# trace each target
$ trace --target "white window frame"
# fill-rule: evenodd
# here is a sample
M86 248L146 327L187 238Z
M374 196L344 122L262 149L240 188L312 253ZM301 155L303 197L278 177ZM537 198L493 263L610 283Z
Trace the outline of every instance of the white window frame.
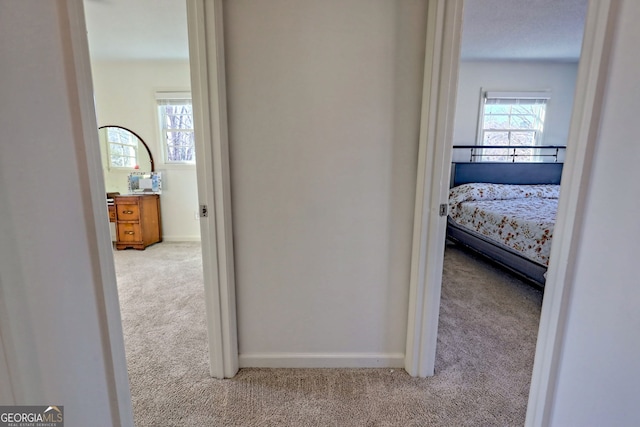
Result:
M511 134L516 132L525 133L533 133L534 136L532 145L540 146L543 142L544 136L544 128L549 101L551 97L551 91L496 91L482 90L481 93L478 118L477 135L476 145L480 146L484 146L485 132L503 132L508 134L508 144L505 146L514 147L518 145L513 145ZM534 102L545 105L543 117L537 119L541 122L533 129L508 128L504 129L499 128L493 129L489 128L485 128L485 108L489 103L490 99L492 104L503 102L506 104L518 104L520 100L529 103ZM539 161L534 157L540 154L538 150L530 150L519 154L533 157L527 161ZM477 161L495 161L495 158L479 156L474 159ZM496 155L491 157L500 157L500 153L496 151ZM508 116L515 115L510 112Z
M109 138L109 129L104 128L105 135L104 136L106 143L107 155L109 170L133 170L136 168L133 166L122 166L114 164L112 160L112 156L117 156L123 158L134 158L134 165L138 165L138 147L139 143L137 139L129 131L129 138L132 142L132 144L125 144L118 141L111 141ZM112 145L132 148L134 152L134 156L129 156L116 153L112 152ZM127 131L125 129L115 127L115 128Z
M193 107L191 92L187 91L175 91L169 92L163 91L159 91L155 93L156 103L156 114L158 125L159 138L163 155L163 162L168 165L195 165L196 160L195 157L195 142L193 148L193 161L178 161L169 159L169 145L167 139L167 132L172 130L194 134L194 128L170 129L165 127L164 116L162 109L163 105L171 105L171 103L180 104L188 102Z

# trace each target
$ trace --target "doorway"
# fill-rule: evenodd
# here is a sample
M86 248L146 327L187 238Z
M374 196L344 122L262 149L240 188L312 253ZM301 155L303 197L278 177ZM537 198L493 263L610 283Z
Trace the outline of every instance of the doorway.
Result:
M559 351L558 336L565 313L562 302L565 297L565 280L568 280L577 238L573 233L572 222L579 208L584 202L579 193L580 184L584 180L583 169L590 161L587 155L592 135L591 123L598 120L597 95L604 85L604 73L600 66L606 59L606 48L612 28L608 18L613 8L610 2L589 1L583 43L576 82L576 93L568 141L568 151L563 173L562 186L563 198L559 206L551 258L545 291L528 408L527 421L538 422L549 414L548 399L553 390L552 379ZM438 310L433 301L439 301L442 269L441 246L444 242L444 222L436 217L438 203L446 200L449 167L443 170L439 161L451 158L450 148L454 107L448 97L452 92L452 75L457 75L458 56L454 49L448 48L434 64L428 64L428 69L437 76L435 86L443 89L437 100L438 112L431 117L424 113L423 127L437 129L421 141L423 154L437 152L438 156L423 159L418 174L418 183L425 182L424 193L418 192L414 233L410 313L408 329L406 370L414 376L427 376L433 374L437 328ZM462 19L461 2L442 5L440 36L455 46ZM436 47L442 48L442 44L435 43Z
M142 376L140 366L130 359L140 349L151 348L157 353L155 357L171 361L184 368L202 360L200 352L206 353L206 313L203 282L202 245L208 239L201 237L201 221L197 168L207 168L209 164L196 154L198 165L193 157L194 131L190 91L191 82L186 7L185 2L171 2L159 7L152 1L131 2L121 1L101 2L85 0L85 10L98 126L115 125L132 130L148 147L152 163L162 179L159 220L162 226L162 241L139 251L128 249L114 253L118 286L129 286L126 292L120 292L121 311L126 337L128 332L127 354L130 376L133 368ZM153 332L170 323L172 316L194 316L195 310L198 316L192 323L201 326L191 341L198 344L198 353L190 354L184 351L164 355L161 349L171 347L167 345L149 345L149 341L169 340L169 333L155 339ZM148 172L149 163L135 162L135 168L118 168L116 188L107 187L106 191L128 193L127 177L130 172ZM177 128L170 126L172 135L181 135L185 138L164 138L171 131L160 129L166 127L161 116L173 124L189 115L190 124ZM134 393L143 389L144 380L130 383ZM150 302L146 295L160 296L160 285L164 286L163 297ZM105 151L101 150L104 165L112 159L104 157ZM201 295L193 296L193 283ZM145 346L131 345L135 342L144 342ZM127 269L124 275L117 269ZM180 335L175 330L171 336Z
M503 166L489 162L523 162L523 157L478 157L491 150L455 149L461 146L499 145L524 146L567 146L587 2L575 2L555 5L543 11L530 3L494 0L490 3L467 0L464 5L457 95L452 136L453 144L453 160L461 166L470 160L496 169ZM535 220L530 222L534 215L527 212L527 218L511 213L505 223L517 225L499 228L501 214L483 214L482 218L463 215L450 206L450 216L465 225L460 229L455 227L458 244L446 244L445 249L441 307L453 298L468 309L454 316L464 325L455 329L460 336L477 336L470 331L485 335L466 354L486 370L501 372L500 376L512 378L511 382L528 388L532 369L543 293L516 275L501 269L487 259L498 259L507 265L511 262L482 241L476 242L473 237L490 235L512 250L520 250L526 260L533 260L536 266L548 263L551 241L538 236L524 239L521 231L525 226L528 234L534 234L538 223L541 235L547 229L553 232L553 222L558 203L558 198L499 201L489 202L486 196L480 203L479 209L489 204L500 204L499 212L506 210L506 204L515 208L521 203L527 206L528 211L539 205ZM439 343L451 333L451 311L443 311L440 318ZM483 176L489 182L501 182L491 187L468 184L458 188L471 199L476 188L509 189L500 181ZM565 150L560 150L560 160L553 157L524 157L524 162L562 162ZM508 392L509 399L522 408L526 407L526 396ZM473 351L490 342L494 360L484 360L486 351ZM527 148L514 151L493 149L493 154L526 153ZM476 310L476 322L462 323L470 311ZM565 44L553 44L544 38L553 36L565 40ZM545 187L549 191L557 198L559 186ZM518 265L528 272L529 266L516 257ZM518 171L519 179L524 179L526 172L521 167ZM535 175L526 183L541 184ZM441 346L439 361L443 360L445 346ZM504 11L498 17L492 12L497 9ZM476 252L466 250L465 244L475 248ZM514 193L507 197L519 197Z

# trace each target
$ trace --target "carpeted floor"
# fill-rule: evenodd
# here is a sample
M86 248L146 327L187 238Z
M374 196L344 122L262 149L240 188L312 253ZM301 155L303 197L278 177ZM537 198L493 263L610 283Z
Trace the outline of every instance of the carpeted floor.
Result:
M436 376L424 379L411 378L401 369L242 369L234 379L220 380L209 378L200 252L198 243L159 243L141 251L114 251L135 420L137 426L516 426L524 423L542 295L539 291L454 246L446 248L436 367Z

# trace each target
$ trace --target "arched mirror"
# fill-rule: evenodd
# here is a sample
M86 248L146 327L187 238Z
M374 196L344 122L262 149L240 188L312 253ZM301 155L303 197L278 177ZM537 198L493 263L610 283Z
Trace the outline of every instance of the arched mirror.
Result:
M100 148L105 181L105 185L107 192L118 192L124 194L128 192L128 177L131 172L154 172L154 163L152 155L148 147L142 138L134 132L124 127L120 126L109 125L100 127L99 132Z

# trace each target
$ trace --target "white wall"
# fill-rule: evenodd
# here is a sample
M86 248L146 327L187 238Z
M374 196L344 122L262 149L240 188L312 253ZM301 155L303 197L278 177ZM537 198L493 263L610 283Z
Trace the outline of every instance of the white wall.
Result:
M622 5L612 57L608 84L603 101L603 114L587 196L588 200L584 213L584 222L578 231L582 233L580 252L576 260L576 271L568 306L569 312L557 381L557 390L551 422L553 426L581 426L590 425L633 426L640 425L640 408L637 403L640 392L640 333L640 291L638 273L638 241L640 237L640 224L638 220L640 209L640 146L637 133L637 113L640 109L637 80L640 70L640 57L628 53L637 51L640 40L640 3L634 0L624 0Z
M103 336L104 315L98 313L104 302L98 294L101 274L97 261L95 234L89 231L93 215L87 183L88 173L78 121L79 106L70 85L75 79L66 36L59 31L59 3L35 1L4 2L0 25L0 99L13 101L0 117L4 153L0 158L0 338L13 383L0 382L0 396L6 397L8 388L17 402L65 404L68 425L114 425L107 388L114 375L106 367L107 341L112 348L122 345ZM640 71L640 60L631 53L640 41L640 3L624 0L610 75L610 85L604 99L604 114L585 211L582 249L576 261L576 278L569 301L569 316L558 377L552 425L639 425L640 417L637 401L640 370L636 357L640 352L637 264L637 243L640 233L636 214L639 210L640 150L635 137L635 113L640 107L640 101L633 89ZM309 315L324 325L313 329L298 310L295 321L279 331L268 330L268 337L282 341L278 334L294 339L301 329L322 334L317 342L326 344L325 327L334 314L344 319L347 305L362 318L362 306L378 301L383 287L390 295L401 290L404 279L387 288L376 278L368 289L359 281L347 283L348 287L326 286L319 302L288 297L290 292L296 293L291 280L256 283L267 286L265 305L272 311L295 308L282 302L304 303L306 309L316 309ZM301 264L314 267L318 254L281 226L282 237L271 251L293 258L284 238L288 237L306 251L298 257ZM340 341L350 332L358 346L380 341L370 339L372 323L360 324L356 332L348 322L332 326ZM285 212L310 206L327 192L313 192L314 198L304 198L305 192L281 208ZM273 279L272 253L264 250L266 278ZM326 208L310 209L304 217L316 220L314 212L328 216ZM349 258L361 267L365 254L355 252ZM391 213L398 209L386 196L383 208ZM348 231L343 240L363 239L362 234ZM336 311L331 304L345 297L349 300ZM370 175L362 181L364 189L371 192ZM362 216L362 222L376 220L375 214ZM301 174L305 185L311 184L310 174ZM395 316L388 310L371 317ZM15 159L30 158L29 168ZM308 280L298 283L309 294ZM373 270L381 257L370 258ZM344 213L333 204L328 212ZM393 165L410 163L395 157ZM299 272L300 264L289 264L290 269ZM268 141L277 150L279 138ZM354 180L362 173L351 168ZM327 179L316 168L314 176ZM311 147L295 155L300 159ZM405 177L396 168L394 177ZM263 197L281 196L272 192ZM393 297L388 308L396 306ZM268 296L275 293L282 301ZM133 425L130 418L122 424Z
M164 164L155 103L155 91L187 90L191 87L188 61L93 61L92 65L98 125L119 125L130 129L138 134L148 144L153 156L156 170L163 173L163 191L161 195L161 210L164 240L184 241L200 239L199 221L193 217L198 208L196 171L195 166Z
M573 103L577 69L577 63L532 62L519 62L497 61L486 62L478 61L461 61L460 67L453 139L454 144L467 145L476 143L481 91L486 90L513 91L530 91L551 90L551 95L546 112L543 145L566 145Z
M406 331L409 272L426 24L426 1L344 0L273 0L266 2L238 0L224 2L224 16L230 151L240 359L241 366L324 366L403 365Z
M85 150L82 115L93 119L90 91L77 90L76 80L80 74L74 66L76 59L87 72L86 82L90 82L88 55L74 57L72 41L87 49L80 1L45 2L33 1L2 2L0 18L0 97L3 103L0 125L3 129L0 162L0 334L4 352L3 356L11 381L0 381L0 396L6 399L8 390L16 404L64 405L66 425L133 425L117 299L113 262L100 263L109 247L106 212L101 210L96 218L90 196L102 192L98 151ZM68 9L81 21L70 20L75 32L70 32ZM117 318L112 323L104 314L111 309ZM126 418L118 420L118 402L122 411Z

